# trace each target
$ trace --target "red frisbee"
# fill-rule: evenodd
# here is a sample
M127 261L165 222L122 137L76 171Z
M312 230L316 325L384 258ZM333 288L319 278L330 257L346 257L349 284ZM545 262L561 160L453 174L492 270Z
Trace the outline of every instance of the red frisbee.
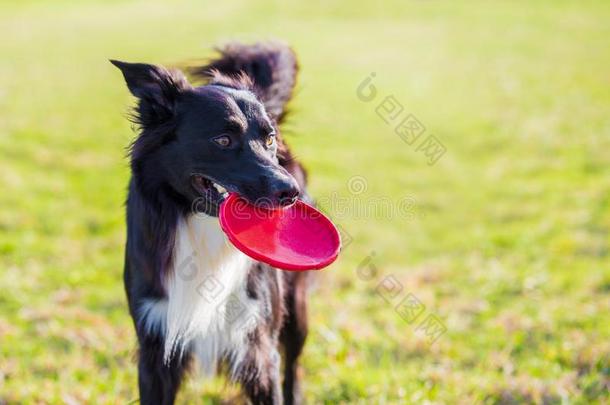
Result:
M231 193L220 206L219 218L221 227L233 245L241 251L254 259L284 270L311 270L324 268L333 262L337 258L341 245L339 233L336 228L328 218L313 207L299 200L289 207L277 209L269 209L256 206L248 202L237 194Z

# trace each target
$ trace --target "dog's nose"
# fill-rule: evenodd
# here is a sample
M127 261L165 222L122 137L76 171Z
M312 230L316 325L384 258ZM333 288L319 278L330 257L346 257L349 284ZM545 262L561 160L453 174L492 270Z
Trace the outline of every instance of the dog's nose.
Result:
M296 202L298 198L299 194L299 189L294 180L289 182L282 182L282 184L277 187L273 194L277 204L282 207L290 206Z
M277 198L280 206L284 207L289 206L293 204L297 201L299 193L300 192L296 189L292 189L284 191L283 191L278 194L276 198Z

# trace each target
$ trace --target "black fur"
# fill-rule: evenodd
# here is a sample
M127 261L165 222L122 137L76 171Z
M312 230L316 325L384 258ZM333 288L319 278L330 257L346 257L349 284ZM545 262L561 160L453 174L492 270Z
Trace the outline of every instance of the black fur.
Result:
M204 78L213 75L214 70L226 75L236 75L242 72L252 79L254 86L253 91L264 104L267 111L281 121L286 111L286 105L291 98L296 81L298 67L296 58L291 49L278 43L269 42L250 45L246 45L239 43L231 43L219 49L220 57L212 61L208 65L192 69L193 74Z
M192 87L181 72L151 65L112 61L123 73L129 89L139 99L133 118L141 130L130 151L132 175L127 198L127 236L124 278L130 312L134 322L139 344L138 366L141 404L173 404L182 379L190 363L190 354L173 358L169 365L163 362L164 337L148 334L138 320L138 308L143 299L165 297L164 280L171 267L177 220L190 214L194 200L203 197L208 203L206 212L214 216L217 212L219 197L207 187L211 179L255 202L262 196L282 205L295 192L305 199L306 174L301 165L293 157L278 131L296 80L297 66L293 52L285 46L274 43L249 45L232 44L220 50L220 56L208 65L194 70L197 75L205 75L208 81L203 87ZM261 263L255 263L248 273L248 294L267 308L265 317L250 335L248 355L237 377L250 401L256 404L294 404L302 401L297 370L299 357L307 336L306 297L307 272L294 273L279 271ZM251 149L245 145L262 145L268 131L275 129L275 147L257 146ZM223 89L250 90L259 101L253 101L242 94L235 96ZM217 136L229 131L230 147L216 147ZM280 376L280 352L284 354L284 377ZM264 109L257 110L257 102L262 102Z

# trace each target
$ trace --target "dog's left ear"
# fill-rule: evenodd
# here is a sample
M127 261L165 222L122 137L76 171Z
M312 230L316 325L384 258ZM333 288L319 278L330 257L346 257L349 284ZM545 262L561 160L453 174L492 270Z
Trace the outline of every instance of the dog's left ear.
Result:
M115 60L110 60L110 62L121 70L125 79L127 86L132 94L139 99L138 117L142 124L146 125L160 123L171 117L174 112L176 102L182 92L192 88L183 73L178 70L168 70L163 67L147 64L122 62Z

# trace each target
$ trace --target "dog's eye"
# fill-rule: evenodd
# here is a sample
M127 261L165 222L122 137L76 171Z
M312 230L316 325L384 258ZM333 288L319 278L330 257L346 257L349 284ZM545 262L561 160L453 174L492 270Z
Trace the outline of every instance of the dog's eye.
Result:
M269 147L273 145L275 141L275 137L271 135L268 135L266 141L266 145Z
M276 135L275 137L275 132L270 132L266 137L266 141L265 139L266 145L267 147L271 147L275 143Z
M213 138L213 141L218 145L225 148L230 146L231 144L231 140L229 136L223 135L224 136L219 136L215 138Z

